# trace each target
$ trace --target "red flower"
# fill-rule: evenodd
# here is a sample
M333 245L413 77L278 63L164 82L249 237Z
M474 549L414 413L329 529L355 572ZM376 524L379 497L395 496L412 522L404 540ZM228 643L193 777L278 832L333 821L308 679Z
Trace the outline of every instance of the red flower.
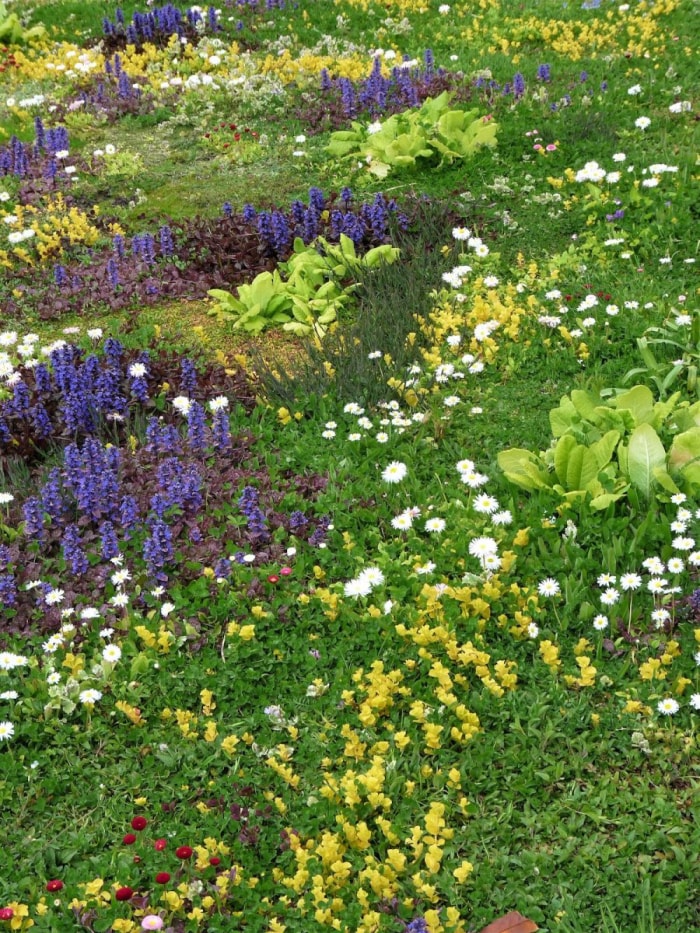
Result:
M131 822L131 826L134 830L139 831L145 829L148 824L148 822L146 818L142 816L135 816Z
M132 833L127 833L123 838L123 844L128 845L133 845L137 841L137 837Z
M158 838L154 843L154 847L156 851L163 851L167 846L167 840L164 838Z
M161 884L166 884L171 880L171 875L167 872L159 872L155 877L156 883Z
M127 901L133 896L134 892L132 888L127 886L118 889L115 894L116 901Z
M193 854L193 850L190 846L184 845L179 847L175 851L175 855L180 859L185 860L190 858Z
M214 856L209 859L209 861L210 865L215 867L221 864L221 859L218 857Z
M46 886L46 890L50 892L57 892L63 889L64 883L60 880L55 879L48 882Z
M13 918L14 912L12 908L7 907L0 909L0 920L9 920Z
M269 583L274 584L278 582L279 582L279 578L276 574L272 574L267 577Z

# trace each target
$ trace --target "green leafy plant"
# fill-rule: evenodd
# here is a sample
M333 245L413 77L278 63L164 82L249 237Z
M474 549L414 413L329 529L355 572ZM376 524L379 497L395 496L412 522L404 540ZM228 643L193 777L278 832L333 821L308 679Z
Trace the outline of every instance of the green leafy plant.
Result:
M238 286L238 298L226 290L212 289L207 293L219 303L210 313L220 320L232 320L234 329L257 335L269 326L281 326L283 330L302 336L314 335L322 339L330 325L337 320L339 311L350 303L353 291L359 286L356 280L363 271L374 269L383 263L392 263L398 259L399 250L386 244L371 249L363 256L358 256L353 241L342 234L339 245L333 245L323 238L318 238L316 246L306 246L300 238L295 239L293 256L272 273L267 271L260 274L251 283Z
M536 454L526 449L511 448L499 453L498 463L509 481L528 491L545 490L573 504L588 499L593 510L604 509L634 490L642 499L649 500L656 491L663 489L672 494L679 491L679 485L691 488L700 484L700 402L691 405L676 393L667 400L656 401L649 387L638 385L626 392L604 399L590 392L577 390L562 398L559 406L550 412L550 422L554 440L549 448Z
M24 28L17 13L9 13L7 6L0 0L0 43L5 44L23 44L33 40L42 38L46 32L44 25L39 25L29 28Z
M485 117L479 117L476 110L450 109L450 94L446 91L435 98L428 98L421 107L393 115L377 126L368 128L357 122L352 122L352 129L334 132L327 148L330 154L337 157L360 157L366 160L370 172L380 178L384 178L393 170L415 170L422 167L432 167L470 158L481 146L495 146L498 124Z

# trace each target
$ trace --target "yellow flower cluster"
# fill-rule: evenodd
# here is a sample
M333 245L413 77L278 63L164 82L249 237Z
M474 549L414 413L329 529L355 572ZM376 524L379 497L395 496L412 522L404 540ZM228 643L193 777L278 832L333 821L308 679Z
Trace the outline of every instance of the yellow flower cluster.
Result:
M424 14L431 8L428 0L335 0L336 5L358 7L364 10L368 10L372 7L379 7L385 9L404 15L413 13Z
M631 11L607 11L605 16L592 19L545 19L531 15L520 17L498 16L473 16L461 36L466 45L481 49L487 47L491 54L498 52L512 56L513 65L518 63L519 49L532 43L552 50L573 61L596 58L606 55L656 56L663 54L668 35L661 18L678 8L678 0L644 0Z
M296 82L299 78L318 76L323 69L327 69L333 76L358 80L367 77L373 63L367 56L356 53L346 56L334 57L327 55L317 55L307 51L294 58L286 48L280 55L267 55L259 65L260 74L274 74L285 83ZM387 76L390 70L386 68Z
M32 239L30 248L16 247L9 251L0 250L0 265L11 269L17 260L25 264L33 266L37 256L41 262L64 255L66 247L78 245L94 246L100 237L100 231L93 223L88 214L74 206L69 207L60 193L51 197L38 206L17 204L13 210L13 215L17 218L12 227L19 229L32 229L35 235ZM96 205L91 211L94 218L100 213Z

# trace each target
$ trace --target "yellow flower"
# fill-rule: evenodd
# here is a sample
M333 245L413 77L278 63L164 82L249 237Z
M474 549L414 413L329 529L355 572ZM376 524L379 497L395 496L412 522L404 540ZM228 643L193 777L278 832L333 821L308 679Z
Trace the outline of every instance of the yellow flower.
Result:
M179 894L175 891L169 891L162 894L161 900L167 905L168 909L175 911L181 909L183 901Z
M239 744L240 740L237 735L231 735L223 739L221 743L221 747L227 755L232 755L234 752L237 745Z
M453 870L453 875L460 884L465 882L473 870L473 865L470 861L463 860L457 868Z

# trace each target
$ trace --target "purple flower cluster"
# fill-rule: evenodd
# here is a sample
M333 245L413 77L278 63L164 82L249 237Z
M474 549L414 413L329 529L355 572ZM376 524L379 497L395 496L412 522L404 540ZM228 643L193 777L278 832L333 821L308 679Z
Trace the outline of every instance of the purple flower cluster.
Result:
M287 214L277 210L257 212L250 204L244 206L242 216L244 222L255 225L262 244L274 257L283 258L287 256L293 239L299 237L308 245L320 235L325 235L332 241L338 241L342 234L349 236L357 247L386 242L390 236L391 227L394 220L404 230L409 221L398 209L396 201L378 193L371 202L364 202L357 207L353 206L353 195L349 188L343 188L340 201L328 199L320 188L312 187L309 191L308 204L296 199Z
M411 67L399 66L393 68L389 77L384 77L382 73L382 62L379 56L375 57L372 69L368 77L359 82L344 78L332 79L326 68L321 71L321 89L324 94L340 93L343 112L347 118L353 118L362 113L375 117L383 114L396 112L417 106L432 93L431 83L436 76L443 78L447 77L447 72L442 69L435 69L433 52L428 49L424 54L423 66L415 65ZM403 59L408 62L408 55Z
M50 369L43 362L24 372L23 378L14 384L12 397L0 405L0 452L36 453L35 448L42 448L48 441L58 437L95 436L102 419L123 419L127 412L129 392L142 403L148 398L148 380L130 377L123 363L123 349L118 341L110 339L105 344L105 353L101 358L92 353L86 357L77 347L70 345L56 347L50 355Z
M167 583L178 556L177 588L201 578L201 566L212 566L218 580L230 579L234 565L246 566L251 551L264 562L282 562L290 536L315 548L324 544L331 519L313 516L307 506L326 485L325 477L309 476L273 477L253 464L255 438L248 434L232 434L231 419L253 409L231 374L204 366L198 371L191 360L166 353L126 351L116 339L105 340L102 356L85 356L73 346L55 347L48 363L35 366L5 403L13 412L5 424L17 430L15 438L26 439L26 417L40 402L57 424L46 450L64 446L61 462L43 471L37 470L33 493L10 506L8 521L22 530L10 547L0 546L0 603L5 631L53 631L60 622L60 606L46 603L46 595L59 584L71 605L101 602L103 619L120 612L110 607L115 563L126 568L142 589L131 595L133 604L143 605L148 585ZM95 433L71 438L62 419L67 396L85 394ZM174 395L187 391L187 417L165 399L163 414L154 414L153 386L168 382ZM100 409L103 393L121 400L127 424L106 421ZM210 416L203 401L224 395L236 408L216 403ZM148 385L146 402L129 393L140 379ZM292 494L295 504L286 511L277 504ZM55 581L32 590L38 576ZM131 435L144 435L141 444L131 444ZM204 507L211 501L223 504L213 511ZM237 510L244 523L230 521ZM80 414L82 403L77 398L72 405ZM216 589L225 601L229 589ZM230 489L241 490L231 502Z
M0 604L10 608L17 604L17 587L14 574L10 570L10 565L12 561L12 557L9 550L6 546L0 545Z
M247 526L253 540L258 544L268 542L270 538L265 516L259 506L259 495L257 489L251 486L246 486L243 490L237 502L239 508L246 518Z
M70 145L68 133L65 127L45 128L41 119L38 115L35 119L35 143L23 143L13 134L7 145L0 147L0 175L6 176L12 174L21 179L30 178L34 179L45 178L53 181L58 173L57 152L68 150Z
M131 21L127 23L121 8L117 8L114 22L105 16L103 20L103 33L106 38L113 40L123 39L126 43L139 47L146 42L164 44L172 35L192 37L198 35L200 30L208 30L215 33L221 30L216 10L212 5L208 9L205 18L198 8L189 8L184 12L169 3L145 13L134 12Z

